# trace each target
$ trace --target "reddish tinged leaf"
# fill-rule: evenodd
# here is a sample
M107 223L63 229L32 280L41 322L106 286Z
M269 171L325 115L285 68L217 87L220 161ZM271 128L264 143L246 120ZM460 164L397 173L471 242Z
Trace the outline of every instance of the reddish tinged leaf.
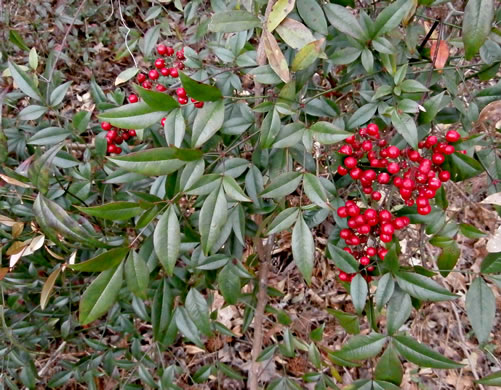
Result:
M449 55L449 47L446 41L442 40L438 41L434 41L431 46L430 55L433 61L434 67L437 69L443 69L448 59ZM438 45L438 50L436 49Z

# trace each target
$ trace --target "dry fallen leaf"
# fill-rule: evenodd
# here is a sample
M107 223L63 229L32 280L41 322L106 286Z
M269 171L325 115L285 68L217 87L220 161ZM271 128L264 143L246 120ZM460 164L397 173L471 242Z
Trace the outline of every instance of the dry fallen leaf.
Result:
M487 243L487 249L489 253L494 253L501 252L501 226L500 226L494 235L490 237Z
M436 69L443 69L446 63L449 56L449 48L447 42L441 39L438 44L438 53L437 50L437 40L432 43L430 54L431 58L434 59L434 65Z
M501 206L501 192L493 194L490 195L482 201L479 203L489 204L493 204Z

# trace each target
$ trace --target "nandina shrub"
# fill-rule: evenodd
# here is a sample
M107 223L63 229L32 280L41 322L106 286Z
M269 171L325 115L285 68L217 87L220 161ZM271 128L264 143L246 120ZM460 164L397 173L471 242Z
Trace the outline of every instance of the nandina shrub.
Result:
M489 342L495 318L494 285L500 285L499 234L487 242L487 252L477 266L462 257L459 238L482 239L486 233L461 219L453 194L475 203L461 188L478 175L487 179L488 202L499 206L501 166L496 125L500 85L477 91L467 90L494 76L501 62L499 39L490 27L497 22L492 1L469 0L462 16L453 8L445 24L433 16L447 6L401 0L356 7L352 1L323 4L314 0L239 3L214 1L205 9L201 1L192 1L183 9L185 41L173 38L165 24L154 25L141 38L136 30L127 31L127 45L117 51L117 60L131 54L134 67L123 66L113 85L99 74L88 84L96 111L80 110L64 117L63 102L71 85L57 69L59 56L40 57L34 49L3 65L13 92L8 93L1 137L2 181L2 266L0 274L4 307L2 314L6 386L57 387L77 382L93 388L101 385L100 377L113 378L124 388L180 388L206 382L212 388L257 387L260 381L268 389L313 388L392 389L405 386L403 361L425 368L461 370L466 362L419 340L409 326L411 316L438 308L433 302L451 301L455 312L460 290L452 291L446 279L457 272L471 277L464 306L482 353L489 360L493 346ZM297 286L313 291L326 284L350 294L346 305L323 307L350 338L344 343L326 331L326 320L316 321L305 335L296 329L286 305L273 305L285 294L268 280L277 249L285 241L286 261L294 262ZM180 20L177 1L168 12L155 4L145 15L145 21ZM67 344L86 356L63 358L54 371L49 368ZM240 314L238 326L229 329L222 313L231 306ZM51 350L49 364L40 365L35 350ZM449 46L456 45L459 32L465 48L449 58ZM15 31L10 40L23 51L27 45ZM499 385L499 372L477 382ZM323 280L322 269L331 267L337 280ZM263 372L277 362L285 367L264 377ZM218 354L225 344L238 359ZM189 364L185 350L203 357ZM354 383L348 384L340 371L349 369ZM432 27L422 20L437 21ZM273 335L264 337L263 327Z

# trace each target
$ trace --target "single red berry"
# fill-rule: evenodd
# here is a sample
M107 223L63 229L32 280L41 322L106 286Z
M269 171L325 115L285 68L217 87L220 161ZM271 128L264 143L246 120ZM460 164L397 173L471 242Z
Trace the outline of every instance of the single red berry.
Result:
M342 281L346 282L350 280L350 277L345 272L341 271L339 274L339 279Z
M438 190L441 186L442 183L441 182L438 178L434 177L428 180L428 187L433 190Z
M388 252L388 250L384 248L379 248L378 251L378 256L379 256L381 260L383 260Z
M165 85L160 84L156 85L155 89L160 92L164 92L168 89L164 86Z
M415 184L414 180L410 179L411 178L407 178L403 180L402 184L402 188L409 190L413 190L415 188Z
M432 164L431 160L427 159L423 159L420 164L419 167L419 171L424 174L428 174L430 172Z
M423 193L426 198L431 199L435 197L436 193L436 191L430 188L426 188Z
M179 103L179 104L184 105L188 103L188 99L185 97L178 97L178 99L177 99Z
M347 155L351 155L353 152L352 147L349 145L344 145L339 149L339 153Z
M367 131L369 135L374 136L379 133L379 129L378 125L373 123L369 123L367 126Z
M342 166L339 166L337 170L337 171L341 176L345 176L348 172L346 168Z
M355 236L354 236L350 238L351 245L356 246L360 245L361 242L359 237Z
M106 131L109 131L112 127L110 123L108 122L102 122L101 124L101 128Z
M362 174L362 170L359 168L352 168L349 173L352 178L352 179L357 180L360 178Z
M411 198L412 194L412 192L414 191L403 188L400 188L399 192L402 198L403 199L405 200Z
M170 76L174 78L180 77L179 76L179 74L177 69L175 68L171 68L169 70L170 72Z
M377 253L377 252L376 248L372 247L368 247L366 251L367 255L371 257L376 255Z
M194 103L194 106L197 108L203 108L204 104L205 103L201 101L197 101L199 102Z
M390 146L387 150L388 157L394 159L398 157L399 157L400 153L400 149L398 147L394 146Z
M346 218L348 216L346 207L344 206L343 206L337 209L337 215L341 218Z
M421 208L417 208L417 210L418 214L423 215L428 215L431 211L431 207L432 206L428 205L425 207Z
M165 68L165 67L161 69L160 70L160 74L161 72L162 76L166 77L170 76L170 73L169 68Z
M427 137L426 141L425 142L426 146L429 148L434 145L437 144L438 140L437 137L432 135L432 136Z
M387 169L390 174L395 174L399 172L400 168L399 164L395 162L393 162L388 164Z
M347 223L348 227L352 229L356 229L358 225L356 220L354 219L356 218L350 218Z
M435 151L440 153L444 153L445 149L445 147L449 144L441 142L439 143L438 143L435 149Z
M175 65L176 68L180 70L182 70L186 67L185 66L182 62L176 62Z
M116 130L113 129L111 130L106 134L106 138L112 140L114 140L118 135Z
M362 225L358 228L358 232L363 235L366 235L370 233L371 229L369 225Z
M371 198L375 201L379 201L380 200L382 196L380 192L379 191L375 191L371 194Z
M451 176L449 171L441 171L439 174L439 179L443 182L447 182L449 180Z
M180 97L186 98L187 95L185 89L182 87L178 88L177 87L176 92L177 96Z
M461 139L461 135L456 131L455 130L451 130L446 133L446 140L449 142L456 142L460 140Z
M367 128L360 128L359 131L360 136L365 137L367 134Z
M356 158L352 157L346 157L344 161L344 166L345 164L346 168L351 169L356 167L358 162Z
M410 206L409 207L413 206L415 201L413 200L415 199L406 199L405 202L406 206Z
M120 154L122 152L122 148L117 146L115 146L114 151L115 154Z
M427 198L425 197L418 197L416 200L416 204L418 208L423 208L429 205L429 202Z
M348 253L352 254L354 252L350 249L352 248L346 247L342 249Z
M390 235L385 234L381 234L380 237L381 241L385 242L386 243L391 242L392 238L392 236Z
M166 118L165 117L161 119L161 124L163 128L165 125Z
M116 145L121 145L119 144L123 143L123 139L120 135L118 136L114 139L114 141Z
M352 145L356 143L356 140L355 135L353 135L349 136L349 137L345 139L345 142Z
M455 151L455 147L452 145L448 145L444 147L444 154L449 155L453 154Z
M165 60L163 58L159 58L155 60L154 65L157 69L161 69L165 67Z
M404 228L406 225L404 218L398 217L392 223L395 229L399 230Z
M107 152L110 153L114 153L114 149L115 149L113 144L109 144L107 147Z
M169 45L166 49L166 52L167 56L172 56L174 53L174 49L171 47Z
M426 143L424 140L422 142L421 140L418 144L418 148L419 148L421 149L425 147Z
M394 230L395 230L392 224L390 223L386 223L381 226L381 234L385 234L390 235L390 236L394 234Z
M128 99L130 103L137 103L138 101L138 97L134 94L130 94L132 95L129 95Z
M465 150L460 150L459 153L466 155L467 153L467 151Z
M128 135L131 137L135 137L136 135L136 131L133 129L129 130L128 131Z
M390 180L390 175L388 173L384 172L383 172L379 174L377 180L379 184L388 184Z
M379 213L379 220L384 222L388 222L391 221L392 217L392 215L390 211L386 210L381 210Z
M177 59L181 61L184 60L185 60L184 50L182 49L178 51L177 50L176 55Z
M363 266L368 266L370 263L371 262L369 257L365 256L364 256L360 258L359 263Z
M440 153L434 153L432 156L432 162L437 165L440 165L444 163L445 159L444 155Z
M155 69L149 71L148 76L151 80L155 80L159 78L159 74L157 70Z
M421 156L419 152L414 150L410 150L408 154L409 159L414 162L416 162L420 160Z
M340 232L340 237L345 240L346 240L352 236L352 232L348 229L342 229Z
M147 80L142 83L142 87L145 89L151 89L152 87L152 83L148 80Z
M359 215L360 213L360 208L355 204L350 204L346 206L347 214L352 217L355 217Z
M403 179L399 176L398 176L393 179L393 184L398 188L402 187L403 183Z
M167 52L167 47L163 44L161 44L157 46L157 53L160 55L165 55Z
M363 190L364 194L370 195L374 191L372 187L364 187Z
M137 78L138 83L143 83L146 79L146 75L142 73L140 73L138 74L136 80Z
M129 135L128 132L124 132L122 135L123 140L126 141L131 137Z
M363 150L368 152L372 150L373 146L371 141L365 140L367 141L362 142L362 146L361 146Z
M367 267L367 271L372 272L376 269L375 268L373 265L371 265Z
M369 208L365 210L364 215L366 219L366 220L375 219L378 217L377 211L375 209Z

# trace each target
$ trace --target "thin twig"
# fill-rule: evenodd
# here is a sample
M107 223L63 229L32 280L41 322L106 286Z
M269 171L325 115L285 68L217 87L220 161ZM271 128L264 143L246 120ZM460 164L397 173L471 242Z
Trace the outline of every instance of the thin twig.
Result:
M122 12L122 8L120 0L118 0L119 12L120 17L122 24L126 29L125 42L125 46L128 52L132 58L134 63L135 67L138 68L138 64L136 59L133 54L128 44L128 37L131 31L131 30L127 25L124 19Z

